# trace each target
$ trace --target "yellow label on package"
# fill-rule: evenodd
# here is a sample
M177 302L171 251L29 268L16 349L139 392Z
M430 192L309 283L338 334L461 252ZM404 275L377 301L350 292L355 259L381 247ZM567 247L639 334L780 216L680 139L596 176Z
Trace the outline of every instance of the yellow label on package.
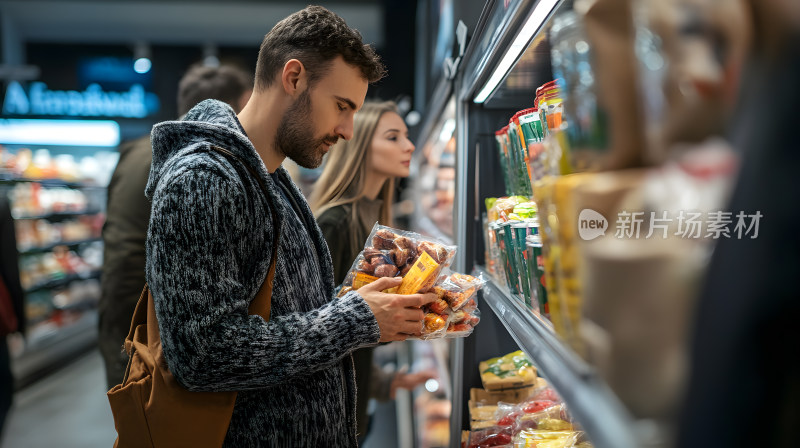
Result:
M397 292L400 294L414 294L424 287L432 285L435 281L440 271L440 266L427 252L423 252L403 279Z
M362 272L357 272L353 280L352 289L356 290L363 286L371 283L379 279L379 277L372 276ZM389 293L394 293L397 291L398 287L387 289L382 292Z

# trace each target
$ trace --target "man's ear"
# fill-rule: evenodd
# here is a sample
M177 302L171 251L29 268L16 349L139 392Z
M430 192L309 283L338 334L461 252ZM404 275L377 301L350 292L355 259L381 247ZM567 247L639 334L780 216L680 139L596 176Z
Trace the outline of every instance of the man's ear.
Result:
M302 62L296 59L291 59L285 64L281 74L281 83L286 93L293 97L295 97L304 91L307 87L307 72Z

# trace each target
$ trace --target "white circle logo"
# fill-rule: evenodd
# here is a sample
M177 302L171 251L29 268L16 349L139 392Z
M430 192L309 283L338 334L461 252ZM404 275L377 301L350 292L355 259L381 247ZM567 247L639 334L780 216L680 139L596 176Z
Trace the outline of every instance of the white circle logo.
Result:
M608 221L603 215L591 209L583 209L580 213L578 219L578 231L581 238L586 241L594 239L602 235L604 235L609 226Z

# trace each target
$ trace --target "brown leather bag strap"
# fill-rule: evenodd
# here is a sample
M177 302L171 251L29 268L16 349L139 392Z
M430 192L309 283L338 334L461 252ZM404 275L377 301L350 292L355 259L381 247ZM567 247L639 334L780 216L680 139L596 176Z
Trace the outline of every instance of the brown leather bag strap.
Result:
M149 292L149 287L146 282L137 302L127 338L126 339L126 350L130 355L130 350L128 346L128 342L133 340L135 332L137 326L146 323L147 319L147 300Z

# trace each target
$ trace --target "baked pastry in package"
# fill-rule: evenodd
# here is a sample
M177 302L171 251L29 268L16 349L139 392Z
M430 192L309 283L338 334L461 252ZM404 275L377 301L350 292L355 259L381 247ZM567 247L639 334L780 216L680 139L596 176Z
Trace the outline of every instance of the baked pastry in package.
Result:
M479 369L481 378L483 385L486 390L499 390L519 388L532 385L536 383L537 373L535 368L526 354L521 351L515 351L502 357L494 358L479 363Z
M475 277L468 275L448 271L439 278L433 289L439 298L432 305L437 309L446 309L450 317L445 337L451 338L468 336L480 320L480 313L477 307L476 298L477 291L486 283L482 277Z
M385 292L404 294L413 294L431 289L444 269L450 266L457 248L413 232L399 230L376 223L373 228L365 244L363 251L356 257L340 289L340 296L350 290L355 290L380 278L401 276L403 280L399 286ZM445 337L450 320L451 309L447 303L437 301L422 308L425 313L421 339Z
M475 277L470 275L457 273L451 273L439 281L434 288L438 295L444 298L450 306L452 310L456 311L460 309L471 300L475 296L477 292L486 282L482 277Z

